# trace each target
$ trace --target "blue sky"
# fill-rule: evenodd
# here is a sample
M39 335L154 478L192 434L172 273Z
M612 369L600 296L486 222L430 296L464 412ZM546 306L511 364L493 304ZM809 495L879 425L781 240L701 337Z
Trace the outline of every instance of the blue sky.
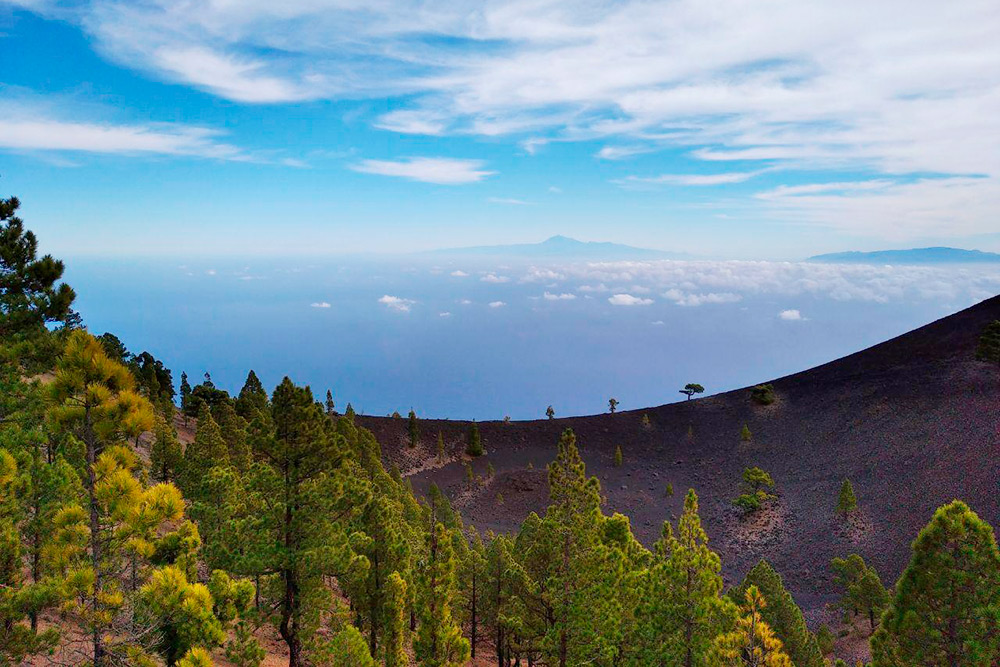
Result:
M447 246L534 241L557 233L719 257L793 259L828 251L943 244L1000 251L1000 16L994 0L949 2L696 2L305 0L227 2L0 0L0 192L21 197L23 216L49 252L72 255L322 255L346 252L395 252Z

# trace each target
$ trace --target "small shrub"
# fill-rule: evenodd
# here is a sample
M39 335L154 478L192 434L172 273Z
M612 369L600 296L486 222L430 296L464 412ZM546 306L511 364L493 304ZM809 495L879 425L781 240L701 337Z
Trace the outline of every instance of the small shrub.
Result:
M439 431L437 439L437 444L436 448L438 460L443 461L445 457L445 448L442 431Z
M674 495L674 489L672 483L667 483L665 490L666 495L669 497L673 497Z
M621 447L620 445L616 447L614 458L614 467L621 467L623 463L623 456Z
M642 426L647 430L651 428L651 422L649 418L648 414L644 413L642 416L641 421Z
M614 414L620 402L615 398L611 397L608 402L609 404L609 409L610 413Z
M695 435L694 433L693 424L689 424L689 426L686 435L688 440L693 440Z
M465 473L466 481L470 483L474 483L475 479L473 468L471 464L467 463L465 465Z
M496 495L496 504L502 506L504 503L504 498L502 493L498 492Z
M761 500L754 494L741 494L731 502L734 506L742 510L744 513L749 514L758 511L761 507Z
M491 462L487 464L487 469L486 474L487 478L493 478L495 475L495 469Z
M751 388L750 393L751 400L756 404L765 406L773 404L775 402L776 398L772 384L762 384Z
M996 320L986 326L980 336L976 352L976 358L983 361L991 362L1000 366L1000 320Z
M503 421L504 425L508 425L511 423L511 419L509 415L505 415L503 419Z
M740 432L740 440L743 442L749 442L752 438L752 434L748 426L749 425L744 424Z
M393 411L392 415L391 413L391 418L394 419L400 419L401 417L400 413L397 411Z
M527 465L527 469L529 470L533 470L534 468L533 464L530 460Z
M550 405L549 405L546 410L545 414L546 414L547 418L551 420L555 418L555 413L554 408Z

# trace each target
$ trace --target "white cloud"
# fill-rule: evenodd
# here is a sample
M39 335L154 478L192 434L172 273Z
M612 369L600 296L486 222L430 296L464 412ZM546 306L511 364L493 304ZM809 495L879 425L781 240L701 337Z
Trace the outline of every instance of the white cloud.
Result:
M144 125L126 125L105 123L73 122L48 118L0 117L0 148L31 151L60 151L105 154L186 156L227 160L249 161L253 158L238 148L219 141L221 133L204 128L172 124ZM0 116L9 110L0 104Z
M489 203L520 206L525 205L529 205L531 202L519 199L513 198L493 197L489 197L487 200Z
M506 306L506 303L502 301L492 301L487 305L491 308L498 308Z
M322 301L324 302L315 302L310 304L310 307L314 308L323 309L327 309L331 308L331 304L328 302Z
M500 275L490 272L479 279L483 282L498 284L505 283L509 282L510 278L506 276Z
M454 277L467 277L470 275L469 274L461 270L454 270L456 271L452 271L450 275Z
M779 319L787 321L799 321L804 319L801 314L799 310L795 309L782 310L778 315Z
M859 301L881 303L904 299L916 300L933 299L960 307L1000 292L1000 268L989 265L977 267L908 266L881 266L801 262L649 260L577 263L553 266L566 281L583 283L575 291L586 296L599 293L622 294L634 297L639 292L636 287L652 290L674 304L686 306L733 303L753 297L793 297L804 295L844 301Z
M462 299L457 302L461 305L470 305L474 302L468 299Z
M451 313L447 311L445 311L439 313L439 317L445 318L450 317L451 317Z
M699 186L711 186L742 183L762 173L760 170L750 172L729 172L713 174L665 174L653 177L645 177L631 176L614 181L622 186L653 185Z
M414 157L401 160L379 160L369 159L350 165L352 170L364 173L398 177L423 182L446 185L458 185L478 182L497 172L482 170L483 162L479 160L471 160L463 159Z
M563 300L573 300L577 298L575 294L569 293L551 293L547 291L543 295L543 299L552 301Z
M650 152L652 149L648 146L631 145L633 146L606 146L601 148L594 156L598 158L608 160L622 160L637 155Z
M719 163L740 160L783 169L873 173L896 184L861 197L858 191L829 192L821 202L801 196L755 200L754 205L796 221L897 238L943 233L987 233L995 231L1000 192L1000 56L996 46L1000 17L994 1L903 2L766 0L765 4L728 0L709 2L590 1L456 0L217 2L82 0L68 12L40 0L18 0L36 11L79 23L102 55L124 66L244 103L298 102L309 99L399 99L402 107L379 116L373 123L393 132L517 137L528 151L547 141L605 141L604 157L618 157L635 147L689 151L692 158ZM390 160L356 164L356 168L432 182L476 182L489 175L478 166L444 172ZM923 174L944 174L949 179L915 178ZM684 185L709 185L687 177Z
M411 310L411 306L417 302L413 300L395 296L385 295L378 299L378 302L385 305L390 309L402 312L408 312Z
M676 305L688 307L696 307L705 304L716 304L735 303L742 300L742 296L728 292L716 293L712 292L708 293L688 293L676 288L672 288L663 294L664 298L673 301Z
M608 298L608 302L616 306L626 306L649 305L653 303L652 299L638 297L627 294L616 294Z

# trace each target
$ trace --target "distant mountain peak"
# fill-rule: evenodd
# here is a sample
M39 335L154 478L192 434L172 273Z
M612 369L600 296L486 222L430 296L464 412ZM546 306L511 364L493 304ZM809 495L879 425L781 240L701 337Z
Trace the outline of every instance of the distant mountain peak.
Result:
M430 252L434 254L457 255L486 255L529 258L540 257L550 258L615 259L680 259L690 257L685 254L637 247L610 242L583 241L563 235L556 234L538 243L532 243L443 249Z
M811 262L883 264L946 264L969 263L1000 263L1000 254L996 253L947 247L928 247L920 248L876 251L869 252L853 251L823 254L807 258Z

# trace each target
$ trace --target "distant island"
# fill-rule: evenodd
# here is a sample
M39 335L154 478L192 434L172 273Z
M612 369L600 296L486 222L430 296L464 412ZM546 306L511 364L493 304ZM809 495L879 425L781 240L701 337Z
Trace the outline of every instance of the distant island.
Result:
M970 263L1000 263L1000 254L996 253L945 247L928 247L911 249L889 250L868 252L852 251L817 255L811 257L806 261L828 263L896 264L947 264Z
M499 256L518 258L568 258L591 259L688 259L692 257L685 253L671 252L637 247L609 242L587 242L559 235L551 237L540 243L534 243L456 248L433 250L423 254L456 256L460 255Z

